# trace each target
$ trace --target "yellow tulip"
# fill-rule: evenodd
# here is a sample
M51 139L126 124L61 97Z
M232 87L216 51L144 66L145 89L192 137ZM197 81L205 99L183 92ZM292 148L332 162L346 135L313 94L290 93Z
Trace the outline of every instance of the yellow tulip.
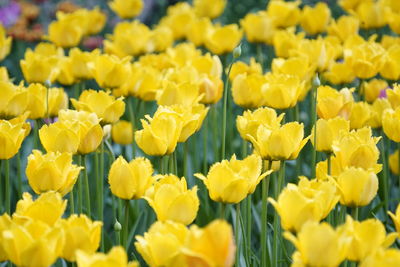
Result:
M39 83L31 83L27 89L28 95L28 100L27 111L29 111L29 118L31 119L35 119L44 118L46 114L47 108L46 97L47 99L47 91L48 89L43 85Z
M194 104L198 102L200 93L199 92L199 86L190 82L186 82L178 83L167 81L163 89L158 91L156 95L157 103L159 105L171 106L172 105L182 105L189 106Z
M360 26L365 29L378 28L382 27L387 23L384 8L380 2L368 1L361 1L361 2L357 7L355 10L356 15L360 21Z
M323 2L318 2L313 8L307 5L303 8L300 21L301 26L308 34L313 35L324 32L326 29L331 19L331 13L329 8L327 4Z
M9 159L13 157L19 150L23 141L30 131L30 125L27 123L25 123L26 115L21 115L21 116L10 121L6 120L0 120L0 159Z
M72 64L72 74L75 78L80 79L92 79L93 77L92 73L88 65L93 64L92 62L94 62L95 58L100 54L100 50L96 49L90 52L80 50L80 49L75 47L70 50L69 55L70 60L71 58Z
M5 249L3 247L3 239L2 232L10 228L12 221L11 217L6 213L4 213L4 214L0 216L0 256L0 262L5 261L8 259Z
M207 104L214 104L218 102L222 97L223 89L223 83L221 79L221 78L215 76L211 77L205 74L203 74L200 78L199 93L204 96L200 99L200 103Z
M173 34L170 28L163 26L157 26L151 31L148 39L145 45L144 49L146 53L161 52L165 51L168 48L172 46L174 41L173 36Z
M289 2L278 0L273 0L268 3L267 9L267 13L268 17L272 18L276 27L280 27L285 28L289 27L294 26L299 22L301 14L299 7L300 1L293 1Z
M258 74L262 75L263 73L261 64L256 62L256 60L252 57L249 64L247 64L244 62L240 61L236 61L236 62L232 64L230 73L229 78L232 82L239 74L245 74L249 75L254 74Z
M383 35L380 44L386 49L388 49L395 44L400 44L400 38L395 36L385 35Z
M327 31L328 35L335 36L339 37L342 42L346 41L350 36L357 35L359 30L359 27L360 23L358 19L352 16L346 16L344 15L339 17L336 21L334 20L331 21L327 28Z
M232 52L234 48L238 46L242 38L243 33L236 24L230 24L223 26L215 26L211 30L205 43L206 48L215 54L220 55Z
M366 101L370 103L374 102L380 95L382 90L386 90L384 89L388 88L388 82L387 84L386 80L378 79L372 79L372 80L368 82L364 82L362 86L364 96Z
M212 19L220 16L223 12L225 8L227 1L228 0L194 0L193 3L194 10L196 14L197 15L201 17L208 17Z
M399 233L400 233L400 205L398 205L396 209L396 211L394 215L392 212L388 211L388 213L391 218L392 219L395 226L396 231ZM398 153L397 151L397 155L398 157Z
M350 260L358 262L364 260L368 256L372 254L381 248L386 248L390 246L394 242L398 235L397 233L392 233L386 236L385 226L379 220L375 219L368 219L361 222L352 220L351 216L347 216L346 223L342 226L346 232L347 232L351 239L347 257Z
M257 131L260 125L265 125L272 129L277 129L281 126L281 122L285 114L283 113L277 117L276 110L266 107L256 109L252 112L248 110L244 112L242 116L238 116L236 120L236 124L240 135L244 140L248 141L252 140L249 138L251 137L255 139L257 138Z
M240 203L248 194L252 194L260 181L272 172L272 169L262 174L262 161L260 157L254 154L242 160L237 160L235 154L230 161L226 160L214 164L210 169L206 177L198 172L195 176L203 181L207 188L211 199L218 202L229 203Z
M387 22L389 26L392 31L398 34L400 33L400 17L398 13L399 10L393 11L395 10L390 10L386 9L384 13L387 18Z
M275 74L271 73L266 76L266 82L262 86L261 90L263 95L265 99L265 105L277 109L285 109L293 107L296 105L299 98L304 89L305 82L300 80L298 76L294 76L282 74Z
M256 138L248 136L251 142L254 146L256 151L263 159L270 160L289 160L296 159L300 151L305 145L311 136L309 136L303 139L304 135L304 125L297 122L291 122L284 125L277 129L272 129L267 125L260 125L257 130L257 134Z
M87 31L86 33L90 35L92 34L96 34L102 31L106 23L107 18L105 13L101 11L99 7L96 6L94 9L86 11L88 12L88 17L90 22L90 26L88 26L86 30Z
M44 155L38 150L34 150L32 154L28 156L28 161L26 169L26 174L29 184L35 193L38 194L49 191L58 191L62 196L70 192L75 183L82 168L72 164L72 154L68 153L50 152Z
M400 261L400 252L399 250L394 248L389 248L391 249L381 249L370 255L363 260L359 266L362 267L382 267L393 266L397 266Z
M135 132L135 140L138 145L146 154L151 155L158 155L160 156L170 154L175 150L178 141L183 127L183 123L181 115L173 111L165 109L166 108L159 107L153 117L146 116L147 121L145 120L141 120L143 129Z
M162 222L160 221L156 221L143 236L136 236L135 246L137 250L149 266L160 266L171 267L178 266L187 267L181 253L187 239L189 232L185 225L171 221Z
M61 88L48 88L48 113L50 117L56 117L58 114L60 110L69 108L68 107L68 96L66 92Z
M386 53L386 59L380 71L381 76L386 79L393 80L398 80L400 77L400 45L396 44L389 48Z
M346 61L344 62L336 62L332 64L331 65L328 71L323 74L324 78L325 78L330 82L333 84L343 84L350 83L355 79L355 75L353 72L352 66L347 62Z
M382 126L382 119L384 111L391 108L389 101L385 98L378 98L380 99L376 99L370 108L371 110L371 117L369 121L368 120L367 125L373 128L381 128Z
M17 202L15 214L14 212L13 216L13 220L21 223L32 220L35 221L39 221L46 224L50 226L54 226L61 218L66 208L67 201L62 199L62 196L58 192L50 191L40 195L36 200L32 200L32 196L26 192L22 194L22 199ZM42 212L44 211L50 211L48 212Z
M349 167L340 173L336 178L340 194L341 194L340 203L343 205L352 207L357 206L365 206L369 204L376 195L378 190L378 178L374 172L365 170L360 168L353 167Z
M185 2L179 2L167 8L167 16L161 19L160 25L170 28L173 33L174 39L179 39L184 38L187 32L188 28L192 21L196 20L196 15L193 8L189 3Z
M320 86L317 90L317 113L320 118L327 119L333 118L339 115L340 116L348 119L350 115L351 109L352 104L354 101L352 94L352 89L343 88L339 92L333 88L329 86Z
M92 254L99 248L101 235L101 231L103 223L99 221L92 221L84 214L79 215L73 214L67 219L62 221L62 227L65 233L65 244L62 252L61 257L71 262L76 261L76 254L75 254L78 250L82 252Z
M103 124L114 123L118 121L123 114L125 110L125 104L122 97L117 99L108 92L101 91L97 91L89 89L82 92L78 100L72 98L71 101L73 105L78 111L82 110L95 113L101 119Z
M191 227L183 252L187 266L217 266L232 267L234 264L234 260L236 248L232 228L226 221L220 220L214 220L203 228L200 228L195 225Z
M116 246L111 249L107 254L102 253L98 253L86 252L82 250L77 250L76 254L77 267L95 267L99 266L118 267L139 267L138 262L128 262L128 257L126 253L124 248L120 246Z
M393 89L389 89L384 92L387 94L387 98L390 103L392 108L395 109L400 106L400 87L398 84L394 84L393 87Z
M233 100L236 105L246 108L257 108L263 106L265 99L264 95L262 93L262 88L266 81L265 77L261 74L252 74L248 75L246 73L242 74L239 74L233 79L232 84L232 88L231 86Z
M298 186L290 183L286 186L280 194L277 200L270 198L267 199L274 207L281 219L281 222L283 229L293 232L298 232L306 222L311 220L318 222L326 217L335 206L339 200L339 196L337 193L336 185L332 181L326 180L323 181L314 179L315 180L309 180L304 177L300 177L300 181Z
M290 51L297 48L299 43L303 38L304 40L304 32L301 32L296 34L294 28L288 28L290 29L281 30L277 30L274 35L273 38L273 44L275 52L275 54L279 57L288 58L289 56L289 51Z
M118 197L122 199L137 199L142 198L153 183L154 180L152 176L153 170L152 164L148 159L140 157L141 158L136 158L128 163L122 156L121 156L112 163L109 173L108 182L110 185L111 192Z
M281 58L274 58L272 62L272 72L276 74L284 74L298 76L301 80L307 82L305 83L310 83L311 78L314 76L315 70L313 65L309 62L308 57L292 57L287 59ZM308 90L304 91L308 93Z
M75 83L76 83L77 79L76 78L73 74L73 62L71 58L69 57L64 57L59 59L58 65L59 69L59 73L57 77L57 82L63 85L71 85Z
M28 104L28 93L26 89L22 84L18 86L15 85L10 82L0 81L0 89L2 93L2 97L0 99L0 117L4 118L8 118L18 116L24 113Z
M207 36L212 28L212 23L209 17L203 17L201 18L197 18L191 22L188 26L188 30L186 34L186 39L195 45L198 46L204 45Z
M394 110L392 109L388 109L383 112L382 120L382 124L384 132L389 139L395 142L400 142L400 124L398 123L400 118L400 107L398 107Z
M349 12L350 11L356 9L358 5L364 1L365 0L339 0L339 6L343 8L345 10Z
M133 141L133 128L132 123L128 121L121 120L112 125L111 135L114 142L118 144L125 145L131 144Z
M142 12L144 5L143 0L114 0L109 3L109 6L120 18L125 19L129 19L137 16Z
M389 156L389 165L391 172L397 175L399 174L399 151L397 150Z
M147 190L145 198L156 214L159 221L165 221L170 220L187 225L193 222L197 215L199 207L199 200L197 194L197 186L196 186L189 190L187 187L186 181L183 176L180 180L177 176L170 174L172 175L159 175L154 178L158 181L154 183L153 187Z
M338 230L334 230L327 222L319 223L314 221L310 221L304 224L304 225L296 237L287 231L283 234L286 239L293 243L297 250L292 257L299 260L303 265L299 266L324 266L333 267L338 266L345 258L350 240L342 233Z
M51 266L57 259L60 255L64 245L64 233L62 228L58 226L54 227L51 227L40 221L30 220L21 225L14 222L7 230L3 231L3 247L10 261L18 266L25 267L42 267Z
M367 123L370 119L372 114L371 113L371 109L367 102L357 102L352 105L349 119L350 121L350 128L353 129L359 129L367 125Z
M261 43L272 44L273 37L275 29L274 20L269 17L265 11L260 11L256 13L248 13L240 22L240 23L244 30L246 37L249 42L256 43Z
M317 151L330 153L333 151L332 146L334 142L338 139L342 131L349 132L350 128L350 122L340 117L335 117L335 118L324 120L326 119L318 119L316 123L316 132L317 136L316 140L317 142L315 145L314 140L315 126L313 126L311 133L311 141L313 145Z
M42 55L37 52L34 52L28 48L25 54L25 58L19 62L20 64L24 78L29 83L39 82L40 83L47 83L45 82L53 83L57 77L59 70L57 66L59 58L53 55L49 56Z
M0 67L0 82L9 82L10 80L8 72L6 67Z
M126 57L122 59L120 59L115 56L111 55L104 54L98 56L94 59L93 63L89 66L92 72L92 74L98 85L103 88L114 88L123 85L125 81L129 78L131 70L130 57Z
M4 29L3 25L0 25L0 61L4 59L10 52L11 50L11 45L12 39L11 37L7 37L6 34L5 27Z
M47 39L58 46L67 48L72 47L78 46L83 36L84 32L80 24L73 23L67 15L65 19L64 19L51 22L48 28L48 35Z
M71 130L71 125L68 125L62 122L56 122L49 125L43 125L39 130L39 136L41 143L47 152L67 152L75 154L77 151L80 143L79 134L73 130L79 128L79 123L75 122Z

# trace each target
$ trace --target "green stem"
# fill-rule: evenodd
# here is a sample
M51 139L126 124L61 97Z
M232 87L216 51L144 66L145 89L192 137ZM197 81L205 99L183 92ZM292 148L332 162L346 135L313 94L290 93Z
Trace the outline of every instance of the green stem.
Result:
M400 189L400 142L397 143L398 157L398 164L399 172L398 176L399 175L398 179L399 183L398 187L399 186Z
M94 153L94 168L96 180L96 188L97 194L94 195L96 195L97 209L97 219L101 220L100 219L101 216L102 218L102 200L101 195L103 195L99 192L102 192L100 185L99 166L99 158L98 153L96 150ZM104 231L101 231L101 242L100 251L103 252L104 252Z
M267 224L268 226L267 217L267 200L269 188L269 184L270 180L269 177L265 177L262 181L262 197L261 202L262 203L261 220L261 266L269 266L269 255L267 247ZM266 171L270 169L271 163L270 161L265 161L264 164L264 171Z
M258 43L257 46L257 59L260 64L262 68L263 71L264 69L264 60L262 48L263 44L262 43Z
M330 175L331 175L332 172L331 171L332 166L331 165L331 153L327 153L326 156L327 154L327 174Z
M316 128L317 114L316 108L317 110L317 87L315 86L313 86L311 93L312 97L311 114L312 115L311 118L312 119L311 123L311 127L314 126L314 142L315 146L313 146L312 155L312 162L311 166L312 170L312 174L311 177L315 177L316 176L316 172L315 168L316 164L317 151L316 151L315 147L317 143L317 133Z
M273 266L278 266L279 259L278 258L278 240L280 232L280 228L279 215L275 211L274 222L273 245ZM281 162L281 168L279 172L279 177L277 183L275 187L275 199L278 199L278 197L282 188L284 183L285 171L285 162L283 159Z
M214 161L218 161L218 142L217 144L218 136L218 127L217 122L217 107L215 103L211 108L212 122L212 129L213 135L212 142L213 140L214 157Z
M86 197L85 202L86 208L86 212L89 218L91 218L91 210L90 195L90 191L88 179L88 174L87 165L86 160L87 162L87 156L85 155L82 156L84 169L84 174L85 192Z
M82 214L83 212L83 207L82 190L82 186L83 188L82 181L83 178L81 173L78 179L78 210L79 214ZM80 155L78 155L78 165L81 166L82 166L82 156Z
M183 176L188 178L188 174L189 175L187 171L188 155L188 141L187 141L183 144L184 148L183 163Z
M220 202L220 219L221 219L225 220L225 216L226 204L222 202Z
M127 250L128 248L128 242L129 224L129 200L125 200L125 219L123 227L123 238L124 246Z
M33 137L33 149L39 149L39 122L38 120L34 120L34 124Z
M21 161L20 152L18 152L16 156L17 164L17 181L18 181L17 186L17 190L18 196L17 194L17 199L21 199L22 193L22 178L21 165Z
M69 198L70 204L69 202L70 208L70 215L74 214L75 212L74 197L74 187L73 187L70 192L69 194Z
M227 108L228 100L229 80L229 76L231 71L233 60L232 60L228 68L228 71L225 79L224 90L223 109L222 129L222 133L221 156L221 160L224 159L225 159L226 154L225 156L226 143L225 145L226 139L227 117Z
M46 83L46 114L47 124L51 124L50 123L49 117L50 119L49 112L49 85L48 87Z
M353 207L352 211L352 215L354 220L358 220L359 216L359 209L356 205L356 207Z
M240 203L237 203L236 206L236 218L235 231L236 247L237 245L236 251L236 255L235 266L239 267L240 265L240 249L241 247L239 235L240 221Z
M130 99L127 99L128 109L129 118L131 122L132 126L132 130L134 133L135 127L135 123L136 125L135 119L135 115L133 110L133 104L134 98ZM136 153L135 142L133 141L131 145L132 149L132 158L135 158Z
M1 163L4 161L0 160L0 212L3 212L3 207L4 209L3 202L3 190L4 190L3 186L4 184L2 180L2 168L3 164Z
M205 173L207 172L208 164L207 156L208 152L208 118L206 117L203 123L203 164L202 169L204 174ZM186 159L186 156L185 157Z
M381 128L381 133L382 139L380 143L381 147L381 156L383 168L382 169L382 184L383 192L384 208L384 212L383 212L386 219L387 219L387 211L389 210L389 206L388 181L387 160L385 150L385 136ZM399 176L400 174L400 164L399 166ZM400 162L400 158L399 156L399 160Z
M6 214L7 212L10 216L11 214L11 190L10 186L9 167L9 161L7 158L5 161L4 159L5 171L5 198Z
M246 238L248 246L246 252L247 250L246 256L247 254L247 266L250 266L250 260L252 252L251 234L252 232L252 210L251 212L252 206L252 195L248 195L247 199L246 200Z

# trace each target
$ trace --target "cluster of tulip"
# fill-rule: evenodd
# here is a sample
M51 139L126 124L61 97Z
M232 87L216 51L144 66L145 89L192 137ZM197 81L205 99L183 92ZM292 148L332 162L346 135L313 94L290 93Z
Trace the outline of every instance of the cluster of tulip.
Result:
M122 19L103 42L104 48L86 52L77 47L84 36L101 33L107 18L99 8L57 13L57 20L49 25L46 41L26 50L20 65L24 78L18 85L9 77L7 68L0 66L0 212L0 259L22 267L70 264L81 266L221 266L338 266L344 262L364 266L396 266L400 264L400 251L396 242L400 232L400 207L393 196L399 193L400 155L400 84L400 36L400 6L398 0L339 0L344 15L334 19L328 5L321 2L312 7L296 1L270 0L265 10L247 14L238 24L221 25L217 20L229 3L225 0L194 0L192 4L182 2L169 7L160 22L151 28L137 20L129 20L141 14L144 4L142 0L112 0L108 6ZM10 53L11 41L0 24L0 61ZM247 56L248 62L239 60L256 46L257 57ZM276 57L265 58L266 47L270 47Z

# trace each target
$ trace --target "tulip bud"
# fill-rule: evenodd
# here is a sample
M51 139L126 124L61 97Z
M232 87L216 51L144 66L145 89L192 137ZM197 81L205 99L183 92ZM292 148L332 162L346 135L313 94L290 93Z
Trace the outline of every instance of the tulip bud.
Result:
M240 57L242 52L241 45L240 43L233 51L233 58L236 59Z

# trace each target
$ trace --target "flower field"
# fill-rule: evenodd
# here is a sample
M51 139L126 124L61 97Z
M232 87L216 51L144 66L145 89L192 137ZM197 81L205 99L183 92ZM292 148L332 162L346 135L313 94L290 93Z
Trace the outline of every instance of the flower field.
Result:
M400 266L400 35L400 0L285 1L281 0L205 0L179 1L133 0L87 1L0 0L0 266L43 267L51 266L104 267L232 267L271 267Z

